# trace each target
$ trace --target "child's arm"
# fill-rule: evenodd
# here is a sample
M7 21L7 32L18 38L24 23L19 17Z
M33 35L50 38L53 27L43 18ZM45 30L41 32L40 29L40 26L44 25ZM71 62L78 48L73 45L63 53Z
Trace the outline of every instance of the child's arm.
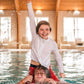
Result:
M27 0L28 13L29 15L30 21L30 25L32 37L34 37L36 34L36 28L35 21L34 14L32 6L31 0Z
M28 80L31 84L33 77L32 75L31 75L27 75L26 77L16 84L25 84Z
M53 50L54 48L53 53L54 53L56 58L56 62L57 62L60 74L60 75L63 79L65 76L63 68L63 62L62 64L61 54L60 56L59 52L56 42L54 42L53 48L54 46Z

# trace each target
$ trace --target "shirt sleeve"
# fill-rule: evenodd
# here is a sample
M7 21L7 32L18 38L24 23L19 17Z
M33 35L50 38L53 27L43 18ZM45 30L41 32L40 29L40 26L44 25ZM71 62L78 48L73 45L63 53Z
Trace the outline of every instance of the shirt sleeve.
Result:
M34 14L32 6L32 3L31 2L27 4L28 9L28 13L30 21L30 26L32 37L33 39L36 34L36 28L35 21Z
M58 64L59 71L60 73L64 73L62 60L61 57L61 56L58 49L56 42L53 42L53 52L55 56L57 64Z

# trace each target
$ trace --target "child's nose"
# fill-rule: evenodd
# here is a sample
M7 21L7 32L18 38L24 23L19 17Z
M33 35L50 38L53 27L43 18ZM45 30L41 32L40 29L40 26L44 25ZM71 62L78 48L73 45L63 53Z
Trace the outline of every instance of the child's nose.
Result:
M38 75L40 78L42 76L39 72Z
M44 29L43 33L47 32L45 31Z

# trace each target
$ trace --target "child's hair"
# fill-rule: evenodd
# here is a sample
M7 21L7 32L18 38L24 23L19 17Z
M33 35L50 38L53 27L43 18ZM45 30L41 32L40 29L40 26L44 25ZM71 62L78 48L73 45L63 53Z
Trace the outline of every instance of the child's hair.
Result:
M44 70L45 73L47 78L51 78L51 75L49 69L48 69L45 67L41 65L38 65L34 71L33 74L33 79L35 76L35 71L38 70Z
M48 25L50 27L50 31L51 33L51 28L49 22L45 21L41 21L37 24L36 29L36 33L38 34L39 29L41 25Z

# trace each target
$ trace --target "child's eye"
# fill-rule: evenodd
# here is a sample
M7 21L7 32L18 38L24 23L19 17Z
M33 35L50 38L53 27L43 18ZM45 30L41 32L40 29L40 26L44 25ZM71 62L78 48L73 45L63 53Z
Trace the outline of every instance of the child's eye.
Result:
M43 29L41 29L39 30L43 31Z
M46 29L47 32L49 29Z

